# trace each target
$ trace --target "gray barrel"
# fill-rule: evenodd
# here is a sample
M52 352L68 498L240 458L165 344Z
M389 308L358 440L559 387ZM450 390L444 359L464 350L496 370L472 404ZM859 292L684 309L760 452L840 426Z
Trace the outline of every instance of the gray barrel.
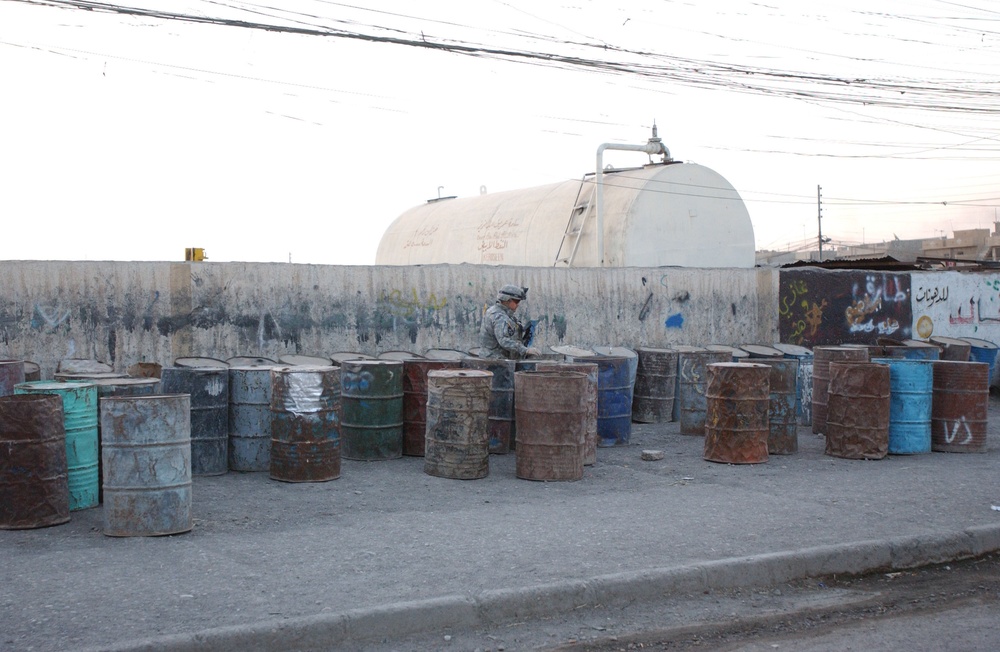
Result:
M229 367L266 366L273 366L277 364L275 360L266 357L252 356L235 356L227 359L226 362Z
M587 377L587 387L584 399L587 407L585 440L583 458L583 464L587 467L596 463L599 437L598 432L598 392L599 380L598 365L594 363L579 362L571 363L565 362L540 366L536 369L541 370L568 371L584 373Z
M424 472L432 476L454 479L479 479L487 476L489 469L489 410L492 373L484 370L468 369L441 369L427 371L427 397Z
M632 403L632 420L641 423L658 423L669 422L672 417L677 368L678 353L674 350L639 347L637 351L637 372Z
M341 464L339 418L341 396L340 369L334 366L298 366L272 368L270 478L287 482L316 482L332 480L340 477Z
M873 358L870 362L887 365L890 373L890 402L888 454L918 454L931 452L931 427L933 384L933 361L890 358Z
M796 410L796 393L798 369L799 364L798 360L789 358L754 358L753 363L768 365L771 369L769 380L769 400L768 423L769 432L767 446L769 455L793 454L798 451L797 438L798 420Z
M514 376L517 364L512 360L481 358L468 358L461 361L463 367L492 372L489 423L490 432L489 449L491 454L505 454L509 452L516 437L514 414Z
M756 363L758 359L762 358L779 359L785 357L784 353L780 350L772 346L760 344L742 344L739 348L747 352L750 358L754 359L748 362Z
M372 360L377 359L373 356L357 352L335 352L330 355L332 361L335 366L340 366L344 361L365 360Z
M141 396L159 394L160 381L158 377L118 377L96 378L91 381L97 389L98 400L108 396ZM103 503L103 478L104 480L101 428L100 420L98 420L98 457L99 483L99 500Z
M0 397L0 529L20 529L44 527L68 522L70 517L65 433L61 398L54 395L9 395Z
M15 385L15 394L55 394L61 397L63 404L70 511L96 507L99 503L98 422L98 399L96 387L93 383L75 382L35 381Z
M679 345L672 345L670 348L678 353L678 368L675 377L675 383L673 408L671 416L671 421L678 422L680 419L680 362L679 358L681 353L700 351L704 351L709 349L697 346Z
M798 369L798 379L797 377L799 397L798 414L799 418L798 423L801 425L811 426L812 422L813 386L813 360L811 357L800 362Z
M403 457L403 403L404 397L403 362L399 360L356 360L343 362L341 366L341 453L344 458L365 461L389 460Z
M228 426L229 430L228 465L230 470L246 472L268 471L270 467L271 427L271 399L272 393L271 370L275 365L230 366L229 371L229 403Z
M193 524L191 510L192 500L191 414L190 397L187 393L143 396L109 396L101 399L100 414L103 440L104 494L104 535L117 537L167 535L190 531Z
M707 407L706 390L708 375L707 368L709 364L724 363L731 363L732 358L730 353L723 351L713 351L700 350L696 351L681 351L678 358L679 367L678 372L679 394L677 398L679 401L680 433L686 435L703 436L705 432L706 414Z
M20 360L0 360L0 397L7 396L14 394L14 386L21 383L25 382L24 362Z
M229 380L228 373L229 365L219 367L169 367L162 370L161 391L166 394L189 394L191 413L191 462L193 475L219 475L227 472Z

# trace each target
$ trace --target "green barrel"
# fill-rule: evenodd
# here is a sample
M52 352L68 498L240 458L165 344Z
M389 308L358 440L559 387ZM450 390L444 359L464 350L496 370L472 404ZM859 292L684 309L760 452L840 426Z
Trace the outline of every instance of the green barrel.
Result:
M392 360L351 360L341 363L341 453L344 458L368 461L402 458L403 430L403 362Z
M63 416L65 428L69 494L71 511L96 507L99 503L98 436L98 399L97 388L93 383L81 382L32 381L15 385L15 394L54 394L61 397L63 404Z

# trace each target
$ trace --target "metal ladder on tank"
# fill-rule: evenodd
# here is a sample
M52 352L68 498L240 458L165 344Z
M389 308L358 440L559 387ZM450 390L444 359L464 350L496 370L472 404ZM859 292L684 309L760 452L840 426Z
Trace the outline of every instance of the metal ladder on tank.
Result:
M555 267L561 264L571 267L582 238L584 227L591 213L597 184L591 183L589 192L584 197L584 189L588 176L594 176L588 173L582 179L565 229L564 234L553 265Z

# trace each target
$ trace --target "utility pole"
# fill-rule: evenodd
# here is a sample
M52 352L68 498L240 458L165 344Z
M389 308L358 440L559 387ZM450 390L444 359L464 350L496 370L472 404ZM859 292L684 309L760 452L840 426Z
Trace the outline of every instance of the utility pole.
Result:
M822 216L821 193L821 186L817 184L817 211L818 233L818 242L819 262L822 262L823 258L823 246L822 225L821 220Z

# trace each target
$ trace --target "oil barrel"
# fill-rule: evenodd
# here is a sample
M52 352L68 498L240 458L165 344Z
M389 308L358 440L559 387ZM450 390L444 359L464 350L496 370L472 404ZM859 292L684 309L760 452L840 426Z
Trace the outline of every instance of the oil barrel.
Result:
M69 522L70 515L65 430L62 401L58 395L8 395L0 397L0 529L24 529L45 527Z
M623 356L613 356L596 355L570 359L569 362L597 364L598 369L597 429L598 435L598 447L608 447L628 444L631 432L632 392L630 358Z
M707 366L711 364L722 363L732 363L731 355L724 351L709 351L705 350L685 351L681 350L678 357L678 386L679 392L676 398L679 404L680 433L686 435L703 436L705 432L707 401L705 392L708 378Z
M719 362L708 364L706 368L707 379L705 388L706 408L704 451L704 459L719 463L742 464L764 463L768 461L768 448L769 378L773 370L764 364L748 363Z
M192 474L196 476L225 474L228 468L227 452L229 435L228 416L229 394L229 364L223 366L203 367L167 367L162 370L161 391L165 394L189 394L191 414L190 421L191 457Z
M736 362L747 361L746 359L750 357L750 353L740 348L721 344L711 344L704 347L706 350L718 352L726 352L731 354L732 359L727 361Z
M278 365L239 365L229 367L228 442L228 468L233 471L248 472L268 471L270 467L271 427L271 403L272 391L271 370Z
M159 394L160 377L109 377L107 378L96 378L90 381L97 387L98 403L103 398L109 396L137 396ZM103 483L104 479L102 445L101 427L100 418L98 418L98 462L99 484L99 500L103 503Z
M672 418L677 369L678 352L668 349L639 347L636 351L637 355L637 371L632 403L632 421L640 423L660 423L669 422Z
M274 366L278 363L274 360L266 357L254 356L234 356L227 359L226 362L229 367L264 366Z
M403 361L403 431L402 454L409 456L424 456L427 415L428 387L428 375L430 371L460 367L460 362L456 360L407 359Z
M381 351L375 358L379 360L402 361L417 359L422 359L425 357L413 352L402 350Z
M0 360L0 397L7 396L14 394L14 386L25 382L24 363L22 360Z
M162 365L155 362L137 362L127 368L128 375L132 377L141 378L153 378L160 379L162 371Z
M540 366L539 370L569 371L583 373L587 376L587 389L584 399L587 407L586 422L586 428L584 441L583 465L588 466L596 464L598 443L598 416L597 409L599 376L597 363L576 362L572 363L563 362L550 365Z
M933 386L933 361L890 358L873 358L871 362L888 366L890 375L890 401L888 453L893 455L931 453L931 421Z
M986 452L987 416L989 397L989 364L982 362L933 361L932 413L931 420L931 445L934 452Z
M587 393L587 374L562 370L518 371L515 376L515 393L516 419L519 424L519 441L516 451L515 470L517 478L541 481L572 481L581 479L583 475L587 411L585 398Z
M332 358L328 357L300 354L287 354L279 356L279 363L282 365L299 365L322 366L331 366L333 363Z
M826 431L825 454L848 459L882 459L888 453L890 405L890 372L888 366L866 362L848 362L830 362L829 398Z
M795 406L797 421L800 425L811 425L811 393L813 352L805 346L783 343L775 343L773 347L782 352L785 358L798 360L799 364L797 369L796 386L796 402ZM807 390L806 385L808 381L809 401L803 401L803 395Z
M969 361L974 362L986 363L988 366L988 379L989 384L993 384L995 377L995 370L998 351L997 345L991 341L977 338L965 337L960 338L970 344L970 354Z
M15 385L15 394L56 394L61 398L63 410L70 510L74 511L94 507L99 504L98 432L98 399L96 387L93 383L77 382L33 381Z
M114 537L170 535L190 531L193 525L191 512L192 484L190 425L190 396L186 394L163 394L142 396L109 396L101 399L100 416L103 441L102 453L105 472L104 487L103 534Z
M795 453L798 449L798 420L796 412L796 390L799 361L795 359L782 357L784 358L754 358L753 363L767 365L771 370L769 377L768 439L767 444L769 455L782 455Z
M829 382L830 376L829 365L833 362L868 362L870 348L866 346L818 346L813 349L812 402L812 434L825 434L827 416Z
M515 406L514 383L514 376L516 369L516 362L512 360L485 358L469 358L461 361L462 367L492 372L491 385L489 419L489 450L491 454L506 454L510 452L512 443L516 437L514 415Z
M354 360L341 363L341 455L347 459L370 461L396 459L402 457L403 429L403 362L398 360Z
M272 393L271 398L271 443L269 473L272 479L288 482L320 482L340 478L341 452L339 417L341 400L340 369L334 366L316 366L296 365L271 368Z
M967 341L956 338L941 336L934 336L929 338L929 342L941 348L940 360L944 360L966 362L970 360L971 344Z
M41 371L40 367L37 363L30 361L24 361L24 382L31 382L41 380Z
M427 370L427 398L424 472L429 475L443 478L468 480L485 478L489 471L489 410L492 373L484 370L447 368Z

